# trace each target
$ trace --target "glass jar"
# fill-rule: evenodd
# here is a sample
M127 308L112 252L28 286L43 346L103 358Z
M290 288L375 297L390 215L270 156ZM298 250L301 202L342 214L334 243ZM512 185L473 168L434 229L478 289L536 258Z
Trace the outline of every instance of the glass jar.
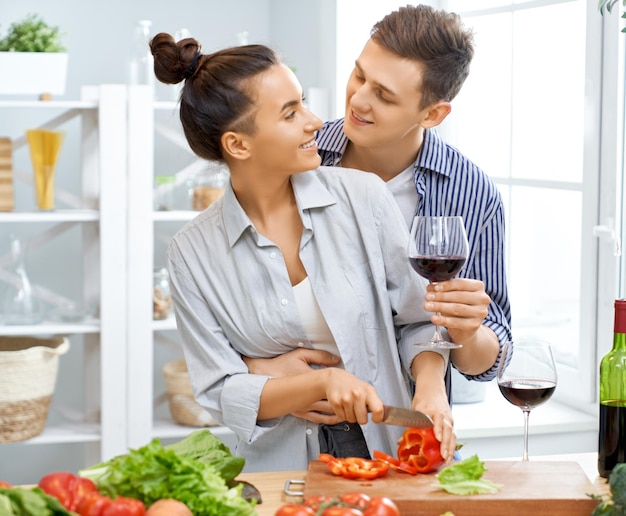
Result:
M153 320L159 320L166 319L168 316L172 307L172 301L170 288L169 275L166 268L155 268L153 274Z
M192 210L201 211L205 209L212 203L223 195L230 176L227 166L225 164L217 162L209 162L209 164L195 175L191 190L191 198Z
M155 177L154 204L154 210L159 211L166 211L173 210L174 200L173 202L176 177L171 175L169 176L160 175Z

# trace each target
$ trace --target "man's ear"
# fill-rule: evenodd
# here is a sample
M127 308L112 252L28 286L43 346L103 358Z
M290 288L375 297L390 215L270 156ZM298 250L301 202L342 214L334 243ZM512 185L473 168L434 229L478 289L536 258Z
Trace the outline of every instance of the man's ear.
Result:
M250 156L249 146L245 135L242 133L232 131L228 131L223 134L221 138L221 144L224 152L235 159L242 160L248 159Z
M426 129L430 128L435 127L442 123L443 121L451 111L451 104L448 102L442 101L435 104L428 108L427 114L420 124Z

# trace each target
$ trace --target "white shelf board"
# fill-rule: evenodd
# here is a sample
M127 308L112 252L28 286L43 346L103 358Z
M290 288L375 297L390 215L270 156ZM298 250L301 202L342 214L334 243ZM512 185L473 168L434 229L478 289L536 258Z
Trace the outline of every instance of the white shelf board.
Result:
M100 433L100 425L95 423L78 423L70 424L66 423L62 425L47 425L42 433L39 435L27 440L14 442L17 444L33 445L46 444L63 444L67 443L71 444L80 443L99 442L101 438Z
M97 320L88 320L81 323L69 323L45 321L37 325L0 325L0 335L5 336L37 336L58 335L81 334L94 334L100 332L100 322Z
M95 101L48 101L26 100L0 100L0 108L16 108L20 109L29 108L56 109L96 109L99 104Z
M226 427L222 426L197 427L181 425L176 423L170 419L158 419L154 421L153 430L153 438L165 439L174 438L183 438L189 435L191 432L205 428L209 429L213 435L220 438L232 435L232 431Z
M170 315L168 318L160 320L153 320L153 330L156 331L173 330L177 330L176 321L174 316Z
M55 210L51 211L26 211L22 212L18 211L0 213L0 222L6 223L11 222L25 222L29 223L36 222L89 222L98 221L100 217L99 211L95 210Z

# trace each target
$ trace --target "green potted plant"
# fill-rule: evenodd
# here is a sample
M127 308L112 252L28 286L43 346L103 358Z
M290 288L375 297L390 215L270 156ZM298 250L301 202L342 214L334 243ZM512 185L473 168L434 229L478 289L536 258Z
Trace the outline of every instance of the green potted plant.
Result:
M62 32L58 27L49 25L39 16L35 14L29 14L22 20L11 24L6 35L0 39L0 68L2 72L0 76L0 94L64 94L67 71L68 56L62 40Z

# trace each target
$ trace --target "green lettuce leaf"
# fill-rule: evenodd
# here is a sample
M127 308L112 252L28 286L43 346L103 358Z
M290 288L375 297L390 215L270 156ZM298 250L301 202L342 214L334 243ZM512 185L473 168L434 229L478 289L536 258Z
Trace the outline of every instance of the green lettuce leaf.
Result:
M437 474L438 483L433 485L453 494L462 495L497 493L502 485L481 478L486 470L483 462L475 455L446 467Z
M245 516L257 514L253 503L249 503L241 497L241 486L230 488L214 466L200 461L181 456L173 449L163 447L157 438L149 444L94 467L79 471L79 475L90 478L96 483L100 491L112 497L117 495L140 499L148 506L162 498L173 498L185 503L194 514L206 516Z

